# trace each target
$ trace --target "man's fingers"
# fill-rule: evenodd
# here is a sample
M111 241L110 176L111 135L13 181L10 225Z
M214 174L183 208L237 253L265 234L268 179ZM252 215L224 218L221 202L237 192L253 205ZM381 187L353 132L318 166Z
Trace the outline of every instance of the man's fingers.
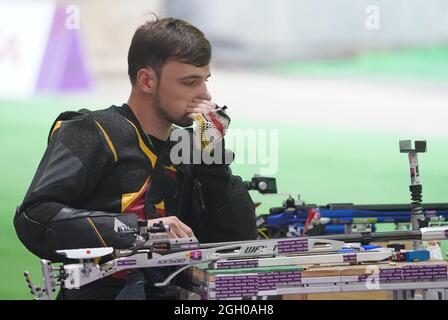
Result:
M180 231L181 229L182 233L186 235L186 237L194 237L194 235L192 229L183 223L179 220L177 220L177 224L176 224Z
M173 216L172 217L150 220L148 221L148 225L152 225L153 223L157 223L161 221L170 227L170 231L166 234L171 238L193 238L194 236L192 229L180 221L177 217Z
M173 232L177 237L178 238L188 238L188 236L186 232L184 232L184 231L177 223L173 223L171 226L171 232Z
M186 225L182 223L183 227L183 231L186 233L187 237L191 238L195 237L193 232L191 228Z
M211 100L204 99L198 98L193 98L192 101L197 102L212 103Z
M171 231L167 233L168 237L171 239L175 239L179 238L176 234Z
M216 108L214 103L207 101L205 101L199 102L194 101L190 103L189 102L188 107L193 108L200 108L204 110L211 111L215 110Z
M208 106L202 105L197 105L191 104L187 106L186 111L189 112L194 112L203 113L208 112L216 110L215 109Z
M196 107L187 107L186 112L189 113L201 113L201 114L205 112L208 112L208 110L202 108Z
M199 99L197 98L193 98L192 100L193 104L203 104L208 106L213 109L216 109L216 104L210 100Z

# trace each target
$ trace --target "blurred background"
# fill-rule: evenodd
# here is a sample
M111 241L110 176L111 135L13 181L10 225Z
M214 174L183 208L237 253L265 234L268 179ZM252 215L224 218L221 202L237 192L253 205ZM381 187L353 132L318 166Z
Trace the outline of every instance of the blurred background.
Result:
M38 260L23 247L17 238L12 222L16 206L21 203L45 149L49 129L59 112L83 108L100 109L126 102L131 89L127 74L127 53L134 30L154 13L161 17L173 16L187 20L201 29L211 41L214 51L209 89L216 103L228 106L232 121L231 129L278 130L278 150L272 149L271 161L277 162L272 176L276 177L279 192L299 194L303 201L322 205L338 202L361 204L410 203L408 156L399 152L399 139L427 139L428 152L419 156L424 202L447 202L448 108L448 2L443 0L243 0L132 0L98 0L48 1L0 0L0 238L0 299L31 299L22 274L27 269L36 277L40 273ZM233 172L248 181L265 166L260 157L256 163L236 163L232 165ZM287 196L263 196L252 192L254 200L263 202L257 210L259 214L268 212L270 207L280 205Z

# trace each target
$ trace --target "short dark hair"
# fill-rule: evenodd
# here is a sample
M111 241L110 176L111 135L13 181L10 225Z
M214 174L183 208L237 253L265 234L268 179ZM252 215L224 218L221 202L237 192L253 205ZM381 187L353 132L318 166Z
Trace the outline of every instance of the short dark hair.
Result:
M202 31L185 21L180 19L170 18L164 18L153 21L149 21L139 27L133 36L128 55L128 73L132 84L135 84L138 71L143 68L150 67L160 76L160 72L163 66L167 61L172 59L199 67L205 66L209 64L211 59L211 46Z

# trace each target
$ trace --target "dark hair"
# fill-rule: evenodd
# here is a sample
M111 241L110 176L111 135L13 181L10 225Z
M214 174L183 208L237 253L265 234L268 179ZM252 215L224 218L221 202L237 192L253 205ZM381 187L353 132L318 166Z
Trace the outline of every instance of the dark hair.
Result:
M201 67L208 65L211 59L211 45L200 30L188 23L182 20L173 18L165 18L153 21L149 21L139 27L133 36L128 55L128 73L132 84L135 84L138 71L143 68L150 67L160 76L160 72L164 64L171 59Z

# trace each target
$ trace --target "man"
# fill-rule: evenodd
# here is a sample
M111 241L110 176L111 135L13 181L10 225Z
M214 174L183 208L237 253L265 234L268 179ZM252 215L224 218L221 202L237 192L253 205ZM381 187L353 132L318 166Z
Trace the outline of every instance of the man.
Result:
M169 236L173 238L195 237L201 242L215 242L256 239L256 231L254 205L240 178L233 176L227 164L183 163L173 165L171 152L174 143L169 141L174 124L181 127L190 127L195 119L206 123L207 116L217 114L217 106L212 102L206 84L210 74L211 45L201 31L184 21L170 18L146 23L138 28L132 40L128 56L128 72L133 87L128 102L120 107L115 106L94 112L84 109L77 112L64 112L56 119L50 131L47 148L23 202L17 209L14 224L19 238L30 251L42 258L58 261L63 259L54 251L64 249L102 247L129 248L134 238L120 236L117 231L122 226L136 228L138 219L146 219L149 226L160 221L170 226ZM120 274L90 284L78 290L62 290L58 298L79 299L96 299L137 298L122 288L135 287L137 281L129 281L134 275ZM145 288L146 298L172 298L176 294L170 289L158 291L151 285L165 276L164 270L145 270L147 284ZM224 147L218 143L210 154Z

